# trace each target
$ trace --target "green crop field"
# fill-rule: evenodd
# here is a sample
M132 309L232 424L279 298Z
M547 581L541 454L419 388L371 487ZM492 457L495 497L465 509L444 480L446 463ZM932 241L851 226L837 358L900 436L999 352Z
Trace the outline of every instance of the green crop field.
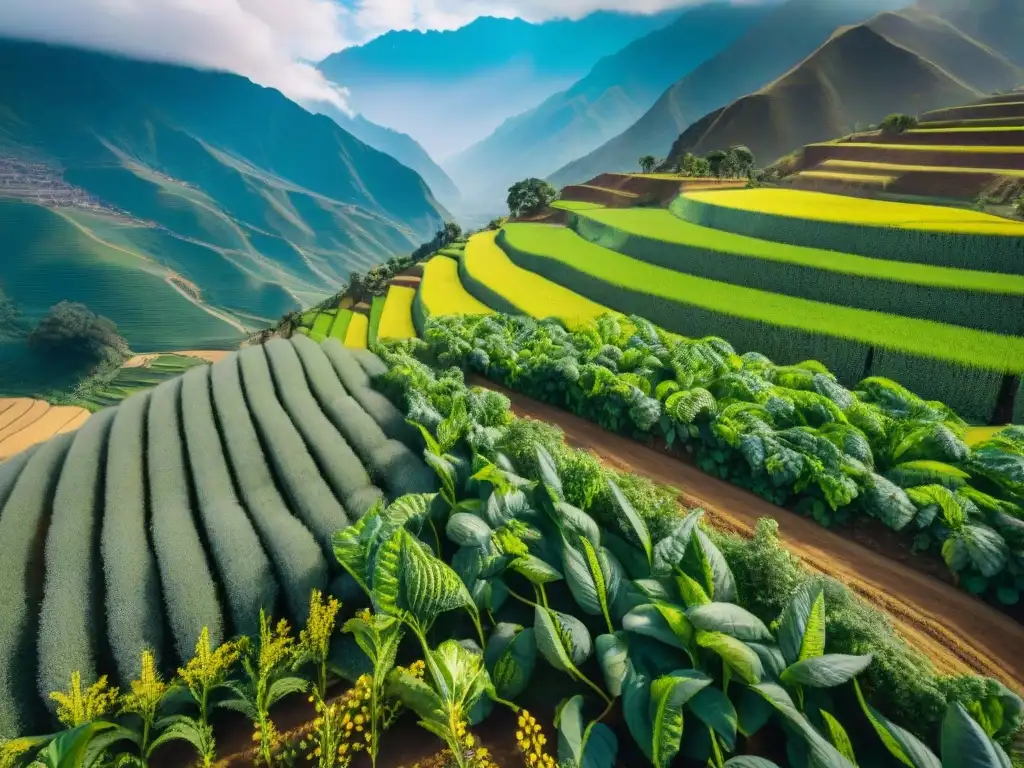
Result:
M330 330L330 338L334 338L344 343L348 328L354 313L349 309L339 309Z
M641 315L671 331L690 336L718 335L731 341L737 348L761 352L775 359L793 361L813 357L823 360L843 381L854 382L865 376L870 349L878 347L920 360L941 364L931 373L944 373L916 387L928 398L942 399L969 416L987 421L1004 373L1024 372L1024 339L922 320L812 301L694 276L642 262L587 241L569 230L530 224L507 225L498 241L514 262L620 312ZM968 399L964 392L964 382L974 394Z
M803 171L798 175L802 178L813 178L831 180L836 180L885 186L893 182L898 177L892 176L871 174L871 173L858 174L850 172L818 170L813 170L809 171Z
M388 291L378 330L377 338L381 340L396 339L394 340L407 339L416 337L416 331L413 321L412 309L416 294L416 289L408 286L392 285Z
M319 335L325 337L329 336L337 314L337 310L327 310L319 313L316 318L311 328L311 332Z
M997 176L1024 177L1024 170L989 168L979 168L883 163L865 161L828 159L817 168L827 169L877 171L885 173L901 173L914 172L964 174L989 174ZM805 171L800 174L805 175L811 172Z
M605 207L596 203L577 201L559 200L552 203L551 207L557 209L569 211L578 211L593 210Z
M609 312L608 308L587 299L577 293L516 265L496 243L497 232L484 232L470 238L459 272L470 292L494 310L516 314L524 314L537 318L558 317L571 326L586 322Z
M661 209L628 209L579 212L572 216L571 226L586 240L649 263L690 274L759 289L846 306L892 313L1015 335L1024 331L1024 277L870 258L844 253L805 248L739 235L686 222Z
M208 363L198 358L180 355L166 354L160 355L143 366L131 367L122 367L111 380L80 393L79 397L83 405L90 410L97 410L115 405L134 394L152 388L193 368Z
M372 302L369 318L367 340L368 346L372 346L377 340L381 318L386 301L386 296L374 296Z
M247 349L213 366L201 366L91 418L79 432L61 436L6 464L0 474L0 533L6 545L0 576L0 602L7 607L0 634L0 737L52 732L49 691L64 688L74 671L90 682L103 673L125 686L138 672L138 657L145 644L155 651L160 669L173 670L191 657L200 628L208 626L215 645L229 629L257 634L260 607L297 623L305 621L311 588L325 589L338 568L330 537L366 512L373 500L435 491L435 477L413 450L389 437L392 424L404 417L370 388L358 359L331 340L329 353L303 337ZM356 402L377 397L373 410L364 410ZM329 472L320 470L327 457L333 457Z

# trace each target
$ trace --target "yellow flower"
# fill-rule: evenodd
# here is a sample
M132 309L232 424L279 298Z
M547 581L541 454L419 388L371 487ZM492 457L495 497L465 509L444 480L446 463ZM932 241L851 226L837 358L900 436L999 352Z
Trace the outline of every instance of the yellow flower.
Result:
M195 647L195 653L185 666L178 670L178 675L197 698L205 691L222 682L241 655L242 649L237 641L230 641L220 645L215 651L211 647L209 629L204 626Z
M121 699L121 712L135 714L151 722L155 716L158 707L168 689L168 685L161 679L152 651L145 649L141 655L141 668L139 678L131 682L131 693L123 695Z
M106 675L102 677L83 691L80 672L76 671L72 673L69 689L65 692L54 692L50 694L50 699L56 702L57 717L63 725L72 728L101 717L113 709L118 696L118 688L108 688Z
M324 600L321 591L314 588L311 598L309 615L304 629L300 632L299 643L303 650L313 658L319 660L325 659L329 651L330 639L335 627L336 617L340 607L339 601L334 597Z
M294 638L290 635L291 630L287 620L282 619L272 629L269 618L261 610L260 625L260 642L258 658L258 667L260 671L266 673L275 669L282 663L290 658L293 652Z

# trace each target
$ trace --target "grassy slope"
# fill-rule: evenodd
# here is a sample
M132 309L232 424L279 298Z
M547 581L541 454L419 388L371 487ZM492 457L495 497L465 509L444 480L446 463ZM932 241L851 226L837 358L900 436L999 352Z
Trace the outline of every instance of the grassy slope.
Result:
M718 314L746 319L779 327L806 330L820 335L1001 372L1024 372L1024 339L970 330L943 324L826 304L695 277L644 263L590 243L568 230L540 225L512 224L504 228L511 249L527 252L542 259L558 262L611 285L616 285L650 296L652 301L689 305ZM713 328L690 329L669 327L674 331L696 335L715 333Z

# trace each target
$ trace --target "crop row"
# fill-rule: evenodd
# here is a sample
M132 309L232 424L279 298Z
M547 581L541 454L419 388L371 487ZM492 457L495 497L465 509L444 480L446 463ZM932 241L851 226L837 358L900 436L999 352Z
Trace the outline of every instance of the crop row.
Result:
M0 600L5 617L0 634L0 737L48 730L47 699L77 671L90 680L106 673L123 682L138 676L140 650L150 647L165 671L191 656L196 637L205 626L214 644L233 634L258 635L261 608L303 622L312 588L326 588L334 534L379 501L435 489L435 476L410 448L419 442L399 411L370 385L370 374L381 374L381 362L367 352L346 351L336 339L319 346L304 336L247 348L212 366L201 366L93 416L79 431L57 437L0 465L0 528L5 556L0 564Z
M416 293L416 289L408 286L392 285L389 289L378 329L377 338L381 340L414 338L416 333L412 318L412 308Z
M700 277L805 299L1008 334L1024 332L1024 277L870 258L857 255L786 245L705 227L683 221L662 210L640 209L624 211L602 211L570 216L570 226L586 240L647 263Z
M423 279L414 299L412 310L413 320L418 333L421 333L428 318L435 315L443 316L453 314L489 314L492 310L472 296L463 286L459 278L459 268L456 260L447 256L435 256L424 265Z

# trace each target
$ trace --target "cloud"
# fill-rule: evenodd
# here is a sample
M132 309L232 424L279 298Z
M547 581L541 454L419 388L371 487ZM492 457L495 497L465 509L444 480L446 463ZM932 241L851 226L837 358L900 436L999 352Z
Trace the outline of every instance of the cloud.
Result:
M245 76L262 85L277 88L291 98L302 103L327 102L347 111L344 89L326 80L308 61L318 61L354 42L345 33L350 24L346 8L330 0L0 0L0 34L117 52L140 58L231 71Z

